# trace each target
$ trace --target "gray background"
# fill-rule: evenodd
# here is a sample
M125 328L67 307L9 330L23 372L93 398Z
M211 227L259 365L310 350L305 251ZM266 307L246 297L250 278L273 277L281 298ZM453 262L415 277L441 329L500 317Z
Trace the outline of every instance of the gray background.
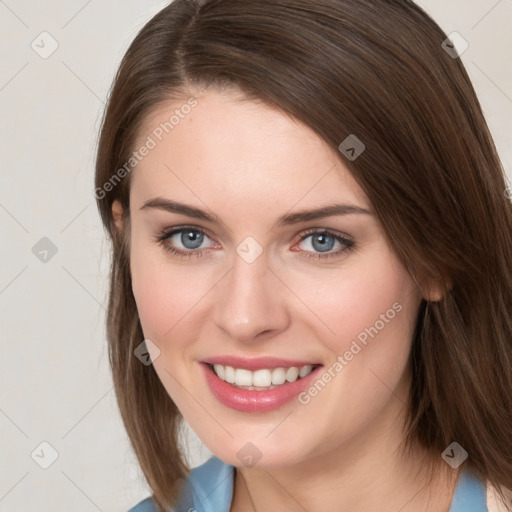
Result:
M124 51L143 24L168 2L140 0L74 0L70 1L0 0L0 96L1 122L0 223L2 246L0 253L0 329L4 356L0 360L0 442L2 463L0 467L0 512L72 510L76 512L123 512L149 493L120 421L109 372L104 326L109 254L93 196L93 171L94 153L101 115L108 89ZM510 65L512 0L424 0L417 2L428 11L448 34L457 30L470 45L461 57L474 83L509 179L512 175L512 74ZM209 458L210 452L189 432L191 443L190 463L194 466ZM59 456L46 470L41 467L52 462L52 449ZM47 57L52 44L59 44L55 52Z

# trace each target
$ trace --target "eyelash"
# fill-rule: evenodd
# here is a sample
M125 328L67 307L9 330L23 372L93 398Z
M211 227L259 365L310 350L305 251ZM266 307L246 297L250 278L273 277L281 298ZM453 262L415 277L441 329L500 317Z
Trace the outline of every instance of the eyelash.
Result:
M197 250L188 250L184 251L176 248L166 243L173 235L188 231L189 232L198 233L211 239L211 237L202 229L191 226L184 226L176 228L168 228L163 230L158 234L154 238L157 244L161 245L165 251L181 259L185 259L193 257L203 257L205 249ZM335 252L321 253L313 253L310 251L299 250L298 253L309 259L320 260L333 258L353 249L356 245L352 240L344 236L339 235L332 231L325 229L312 228L302 235L297 245L312 235L317 234L327 235L340 243L345 247Z

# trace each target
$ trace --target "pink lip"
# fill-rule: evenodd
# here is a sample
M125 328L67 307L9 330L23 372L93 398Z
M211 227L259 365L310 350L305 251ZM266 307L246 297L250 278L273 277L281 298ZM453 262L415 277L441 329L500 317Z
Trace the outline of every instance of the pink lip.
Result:
M207 363L203 362L200 365L204 373L208 386L215 397L224 405L232 409L243 412L265 412L277 409L281 407L290 401L311 385L312 382L317 379L319 373L323 371L323 366L318 366L308 375L292 383L288 382L271 390L265 391L251 390L241 389L220 379L213 370ZM291 364L291 366L305 366L301 363L300 365ZM291 362L287 361L283 366L287 366Z
M209 358L203 362L211 364L219 364L226 366L254 371L261 369L273 369L281 367L287 368L295 366L300 368L307 365L321 364L318 362L304 361L283 359L272 357L261 357L249 359L235 356L221 356Z

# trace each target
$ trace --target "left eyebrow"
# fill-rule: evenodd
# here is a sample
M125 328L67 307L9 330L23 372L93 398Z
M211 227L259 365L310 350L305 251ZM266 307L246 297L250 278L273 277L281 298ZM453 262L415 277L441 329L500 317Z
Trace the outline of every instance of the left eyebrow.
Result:
M213 223L220 223L218 217L198 208L195 207L159 197L145 201L140 210L148 209L150 208L163 210L172 213L176 213L206 221Z
M334 204L310 210L304 210L292 213L286 214L278 218L275 224L278 227L300 223L332 216L342 215L357 214L373 215L373 211L351 204ZM208 212L195 207L159 197L144 202L141 210L149 208L161 209L172 213L176 213L206 221L215 224L220 224L218 217Z
M342 215L357 214L373 215L373 211L351 204L336 204L332 205L326 206L311 210L304 210L284 215L279 218L276 223L278 227L286 225L291 225L332 216Z

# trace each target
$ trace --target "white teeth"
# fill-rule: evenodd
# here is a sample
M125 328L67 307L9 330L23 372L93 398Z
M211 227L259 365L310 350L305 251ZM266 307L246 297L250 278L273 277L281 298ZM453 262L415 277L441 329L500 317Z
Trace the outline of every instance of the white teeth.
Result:
M292 382L293 382L298 379L299 373L299 369L296 367L292 367L287 370L286 375L285 377L287 381Z
M312 365L306 365L299 370L299 375L301 378L308 375L312 370Z
M251 371L244 369L235 369L235 384L239 386L252 386L253 384L253 375Z
M219 364L215 364L214 367L214 369L217 375L223 380L225 380L225 371L223 366Z
M229 383L235 383L235 371L233 367L227 366L224 368L225 372L225 376L223 380L224 380ZM221 375L218 376L221 378L223 378L219 376Z
M261 369L263 370L258 370L252 373L252 385L259 387L269 387L272 383L272 375L271 371L266 369Z
M283 368L274 368L276 369L272 370L271 381L273 385L278 385L283 384L286 380L286 370Z
M248 389L261 389L265 388L272 389L276 386L284 384L286 382L293 382L310 374L313 369L313 365L306 365L300 368L296 367L268 369L263 369L252 371L246 369L234 368L230 366L224 366L220 364L213 364L214 371L219 378L231 384Z

